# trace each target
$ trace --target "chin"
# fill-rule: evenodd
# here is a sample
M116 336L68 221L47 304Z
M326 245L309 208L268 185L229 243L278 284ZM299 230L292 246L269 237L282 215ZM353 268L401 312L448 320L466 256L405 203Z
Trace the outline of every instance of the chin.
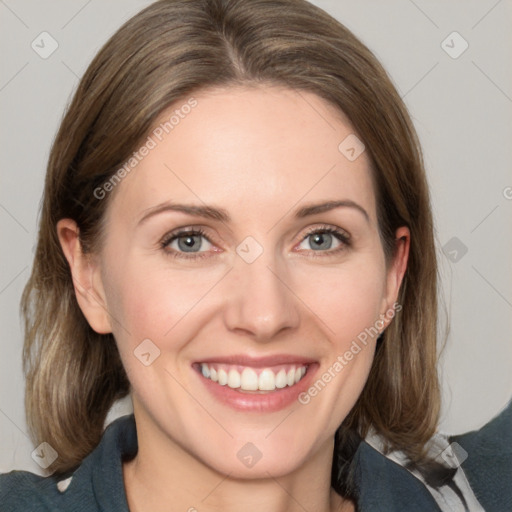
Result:
M279 425L275 432L269 433L272 429L266 429L256 432L252 429L250 434L239 434L232 438L226 439L221 442L218 440L206 443L201 446L196 446L197 450L195 456L205 465L224 475L230 474L230 478L243 479L259 479L272 477L277 478L290 474L303 467L308 461L315 457L315 452L321 449L321 445L325 443L324 435L318 434L317 438L313 439L309 436L300 435L301 431L300 425L294 425L294 429L284 428L279 432ZM329 450L333 449L329 445Z

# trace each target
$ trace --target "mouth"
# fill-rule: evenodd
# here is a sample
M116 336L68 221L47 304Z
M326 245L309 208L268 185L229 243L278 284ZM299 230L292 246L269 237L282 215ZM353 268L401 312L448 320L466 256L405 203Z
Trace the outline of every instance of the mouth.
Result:
M265 368L254 368L246 366L218 364L216 363L200 363L200 370L203 377L217 383L218 385L227 386L232 389L237 389L242 392L269 392L287 387L291 387L298 383L306 374L308 365L295 365L291 364Z
M280 410L294 403L301 392L306 389L319 365L315 362L288 356L277 356L255 359L244 356L235 356L221 360L209 360L193 363L192 367L198 375L203 384L218 401L235 409L245 411L270 412Z

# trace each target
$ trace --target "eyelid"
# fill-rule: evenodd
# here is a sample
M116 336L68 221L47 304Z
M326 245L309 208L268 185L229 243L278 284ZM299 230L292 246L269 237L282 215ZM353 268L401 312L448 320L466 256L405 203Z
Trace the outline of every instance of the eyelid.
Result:
M302 237L301 241L303 241L307 236L317 232L329 232L335 234L343 235L347 240L351 240L351 236L349 232L342 228L333 225L325 224L316 225L311 227L307 229L306 233Z
M190 225L190 226L181 227L166 233L160 240L159 244L168 244L172 241L182 236L189 234L200 235L207 239L210 243L214 243L206 232L206 230L201 226Z
M191 226L181 227L165 234L158 243L159 247L169 256L183 259L184 260L196 260L209 257L210 251L204 251L185 253L187 252L181 252L174 249L169 249L170 244L176 240L187 235L200 236L206 239L211 244L215 246L218 245L213 241L212 241L202 226L195 226ZM218 251L213 251L214 252L220 252Z
M340 246L334 249L330 249L323 251L305 250L311 257L327 257L339 254L352 246L352 238L349 232L337 226L325 224L310 227L301 237L300 241L295 246L302 244L307 238L307 237L317 233L326 233L331 234L340 242Z
M204 237L210 244L217 246L218 245L206 232L203 226L190 225L176 229L165 234L160 240L159 245L167 254L185 259L196 259L209 257L208 252L221 252L219 251L203 251L186 253L174 250L167 249L170 244L177 239L188 234ZM351 244L352 239L350 233L339 227L327 224L322 224L309 227L296 244L294 248L302 243L311 235L320 232L331 234L337 238L341 245L339 248L322 251L307 250L306 252L311 253L315 257L328 256L336 254L341 251L346 250Z

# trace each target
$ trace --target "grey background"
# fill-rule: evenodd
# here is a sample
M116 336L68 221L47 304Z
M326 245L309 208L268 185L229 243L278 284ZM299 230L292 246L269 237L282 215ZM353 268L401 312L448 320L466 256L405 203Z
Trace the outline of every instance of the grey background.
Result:
M317 4L339 19L368 45L386 67L410 111L422 142L432 195L445 302L451 328L441 362L443 397L442 432L458 433L479 427L501 410L512 394L512 314L512 57L512 0L435 1L315 0ZM48 152L65 106L92 57L123 21L151 2L132 0L56 0L41 2L34 0L0 0L0 40L3 50L0 59L1 170L0 187L1 264L0 273L0 473L18 468L42 473L31 457L33 447L27 437L23 406L24 383L21 368L22 339L18 309L19 300L32 263L37 218ZM45 30L59 43L56 51L46 59L41 58L30 45ZM450 57L442 47L442 42L456 52L462 48L461 41L448 36L456 30L470 46L457 58ZM111 417L127 410L126 403L116 408Z

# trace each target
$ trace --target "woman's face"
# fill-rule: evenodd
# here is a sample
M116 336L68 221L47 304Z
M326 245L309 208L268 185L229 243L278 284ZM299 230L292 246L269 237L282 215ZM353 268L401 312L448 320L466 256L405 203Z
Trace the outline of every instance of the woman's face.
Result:
M175 109L180 111L166 130L157 128L146 141L148 150L139 151L140 162L116 185L107 214L104 247L89 268L93 292L104 307L93 313L81 305L93 328L99 331L113 330L132 388L137 425L147 450L161 453L170 445L218 471L244 477L287 474L322 452L332 451L333 434L354 405L363 388L373 361L376 335L390 321L407 257L407 240L400 243L395 264L387 268L378 230L375 197L367 155L354 137L353 129L334 108L314 94L275 87L239 88L208 90L177 103L163 114L158 124L169 120ZM408 236L405 228L396 234Z

